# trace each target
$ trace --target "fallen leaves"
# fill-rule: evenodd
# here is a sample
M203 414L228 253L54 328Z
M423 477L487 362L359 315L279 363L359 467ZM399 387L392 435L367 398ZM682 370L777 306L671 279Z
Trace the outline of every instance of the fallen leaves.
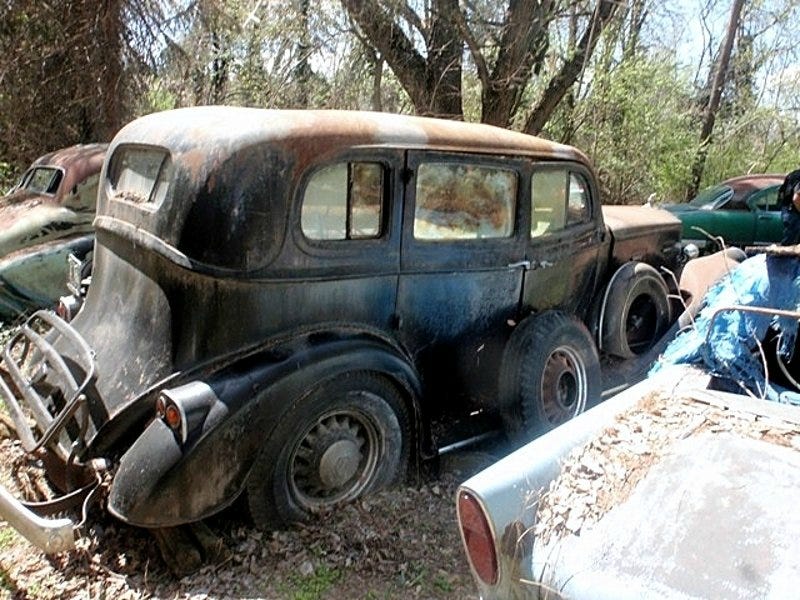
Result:
M618 416L614 424L583 446L574 450L563 463L560 474L545 491L531 491L526 505L537 508L534 535L543 544L567 535L577 535L601 519L611 508L625 501L653 464L669 451L674 443L703 431L714 433L733 433L791 447L800 450L800 429L794 424L741 411L729 410L723 405L686 398L655 394L641 400L636 407Z

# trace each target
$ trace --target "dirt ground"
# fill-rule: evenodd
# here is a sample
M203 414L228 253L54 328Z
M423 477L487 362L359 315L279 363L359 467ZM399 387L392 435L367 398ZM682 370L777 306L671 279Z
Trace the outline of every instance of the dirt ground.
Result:
M305 600L332 598L374 599L397 598L477 598L455 521L455 488L461 480L493 459L481 453L462 454L443 460L441 473L418 484L385 490L288 531L262 532L252 526L241 507L234 507L207 524L223 541L230 555L217 564L210 564L193 574L176 580L162 560L153 537L148 532L124 525L98 508L91 513L86 535L79 540L77 551L48 557L23 540L10 526L0 523L0 598L41 599L125 599L158 598L181 599L254 598ZM0 425L0 477L5 485L19 486L40 480L40 467L23 453L18 442Z

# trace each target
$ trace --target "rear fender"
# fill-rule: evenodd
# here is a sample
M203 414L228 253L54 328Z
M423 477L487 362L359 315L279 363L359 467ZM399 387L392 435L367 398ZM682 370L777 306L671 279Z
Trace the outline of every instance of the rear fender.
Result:
M165 404L174 403L182 408L182 427L173 432L162 419L155 418L124 455L112 485L108 504L110 512L129 524L147 527L168 527L202 519L228 506L241 493L254 460L292 398L305 393L318 382L348 371L365 370L382 373L399 385L409 400L417 431L415 443L420 450L428 445L430 436L423 424L426 420L421 415L419 378L407 358L381 340L365 336L314 343L310 336L299 349L295 339L290 352L277 350L249 357L203 380L197 380L162 392L161 397Z

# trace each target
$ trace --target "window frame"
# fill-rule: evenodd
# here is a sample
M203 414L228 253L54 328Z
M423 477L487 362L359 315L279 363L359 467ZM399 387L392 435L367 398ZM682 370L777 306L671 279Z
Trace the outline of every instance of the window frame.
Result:
M367 252L373 251L390 252L392 246L399 237L399 224L401 220L396 213L401 207L402 203L398 201L401 196L401 173L404 156L404 151L394 148L363 148L352 148L335 156L329 156L322 160L307 167L297 180L291 195L292 200L290 226L293 239L298 250L308 256L322 258L360 256ZM383 168L383 191L380 224L380 233L378 237L331 240L319 240L307 237L302 228L302 208L308 183L320 170L344 162L358 162L380 164Z
M528 230L525 234L530 244L536 244L552 240L556 240L565 235L584 229L594 229L597 219L597 213L599 209L598 192L595 187L593 175L587 167L580 163L568 161L533 161L529 180L527 183L529 199ZM535 200L533 192L533 185L536 174L545 171L564 171L566 182L564 198L564 228L540 235L534 236L532 231L534 206ZM586 221L571 224L568 219L570 175L575 175L581 178L585 184L587 203Z
M423 149L408 149L404 181L405 189L403 209L401 264L405 270L474 270L493 269L520 260L524 257L525 230L529 225L526 214L529 197L528 182L531 162L528 156L493 155L470 152L430 150ZM414 222L416 207L416 177L418 164L429 162L448 162L498 168L514 171L517 175L516 204L513 213L514 222L511 236L468 239L428 240L414 238Z
M298 212L300 232L305 241L311 244L319 244L364 241L379 239L384 236L386 224L385 214L387 205L387 193L389 178L389 170L387 164L379 160L355 160L350 159L334 161L323 165L316 165L304 179L300 187ZM347 169L346 180L345 217L344 221L345 233L345 238L319 238L309 237L303 227L303 211L309 186L316 176L327 169L330 169L345 164ZM380 193L380 201L378 219L378 231L376 235L364 236L353 236L351 227L353 220L353 164L363 164L376 165L381 168Z

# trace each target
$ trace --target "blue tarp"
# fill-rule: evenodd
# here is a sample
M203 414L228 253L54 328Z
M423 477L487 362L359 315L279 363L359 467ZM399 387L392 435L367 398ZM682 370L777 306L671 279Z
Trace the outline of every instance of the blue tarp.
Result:
M720 308L736 305L798 311L800 307L800 259L759 254L742 262L739 266L710 289L705 298L703 307L696 318L694 327L678 335L669 345L660 359L651 370L651 375L663 366L674 364L698 364L713 375L740 383L755 394L777 401L800 403L800 396L770 382L764 377L764 358L758 346L767 336L770 327L780 334L778 350L785 360L790 359L795 345L798 327L797 319L737 311L727 311L714 318L712 332L708 333L712 315Z

